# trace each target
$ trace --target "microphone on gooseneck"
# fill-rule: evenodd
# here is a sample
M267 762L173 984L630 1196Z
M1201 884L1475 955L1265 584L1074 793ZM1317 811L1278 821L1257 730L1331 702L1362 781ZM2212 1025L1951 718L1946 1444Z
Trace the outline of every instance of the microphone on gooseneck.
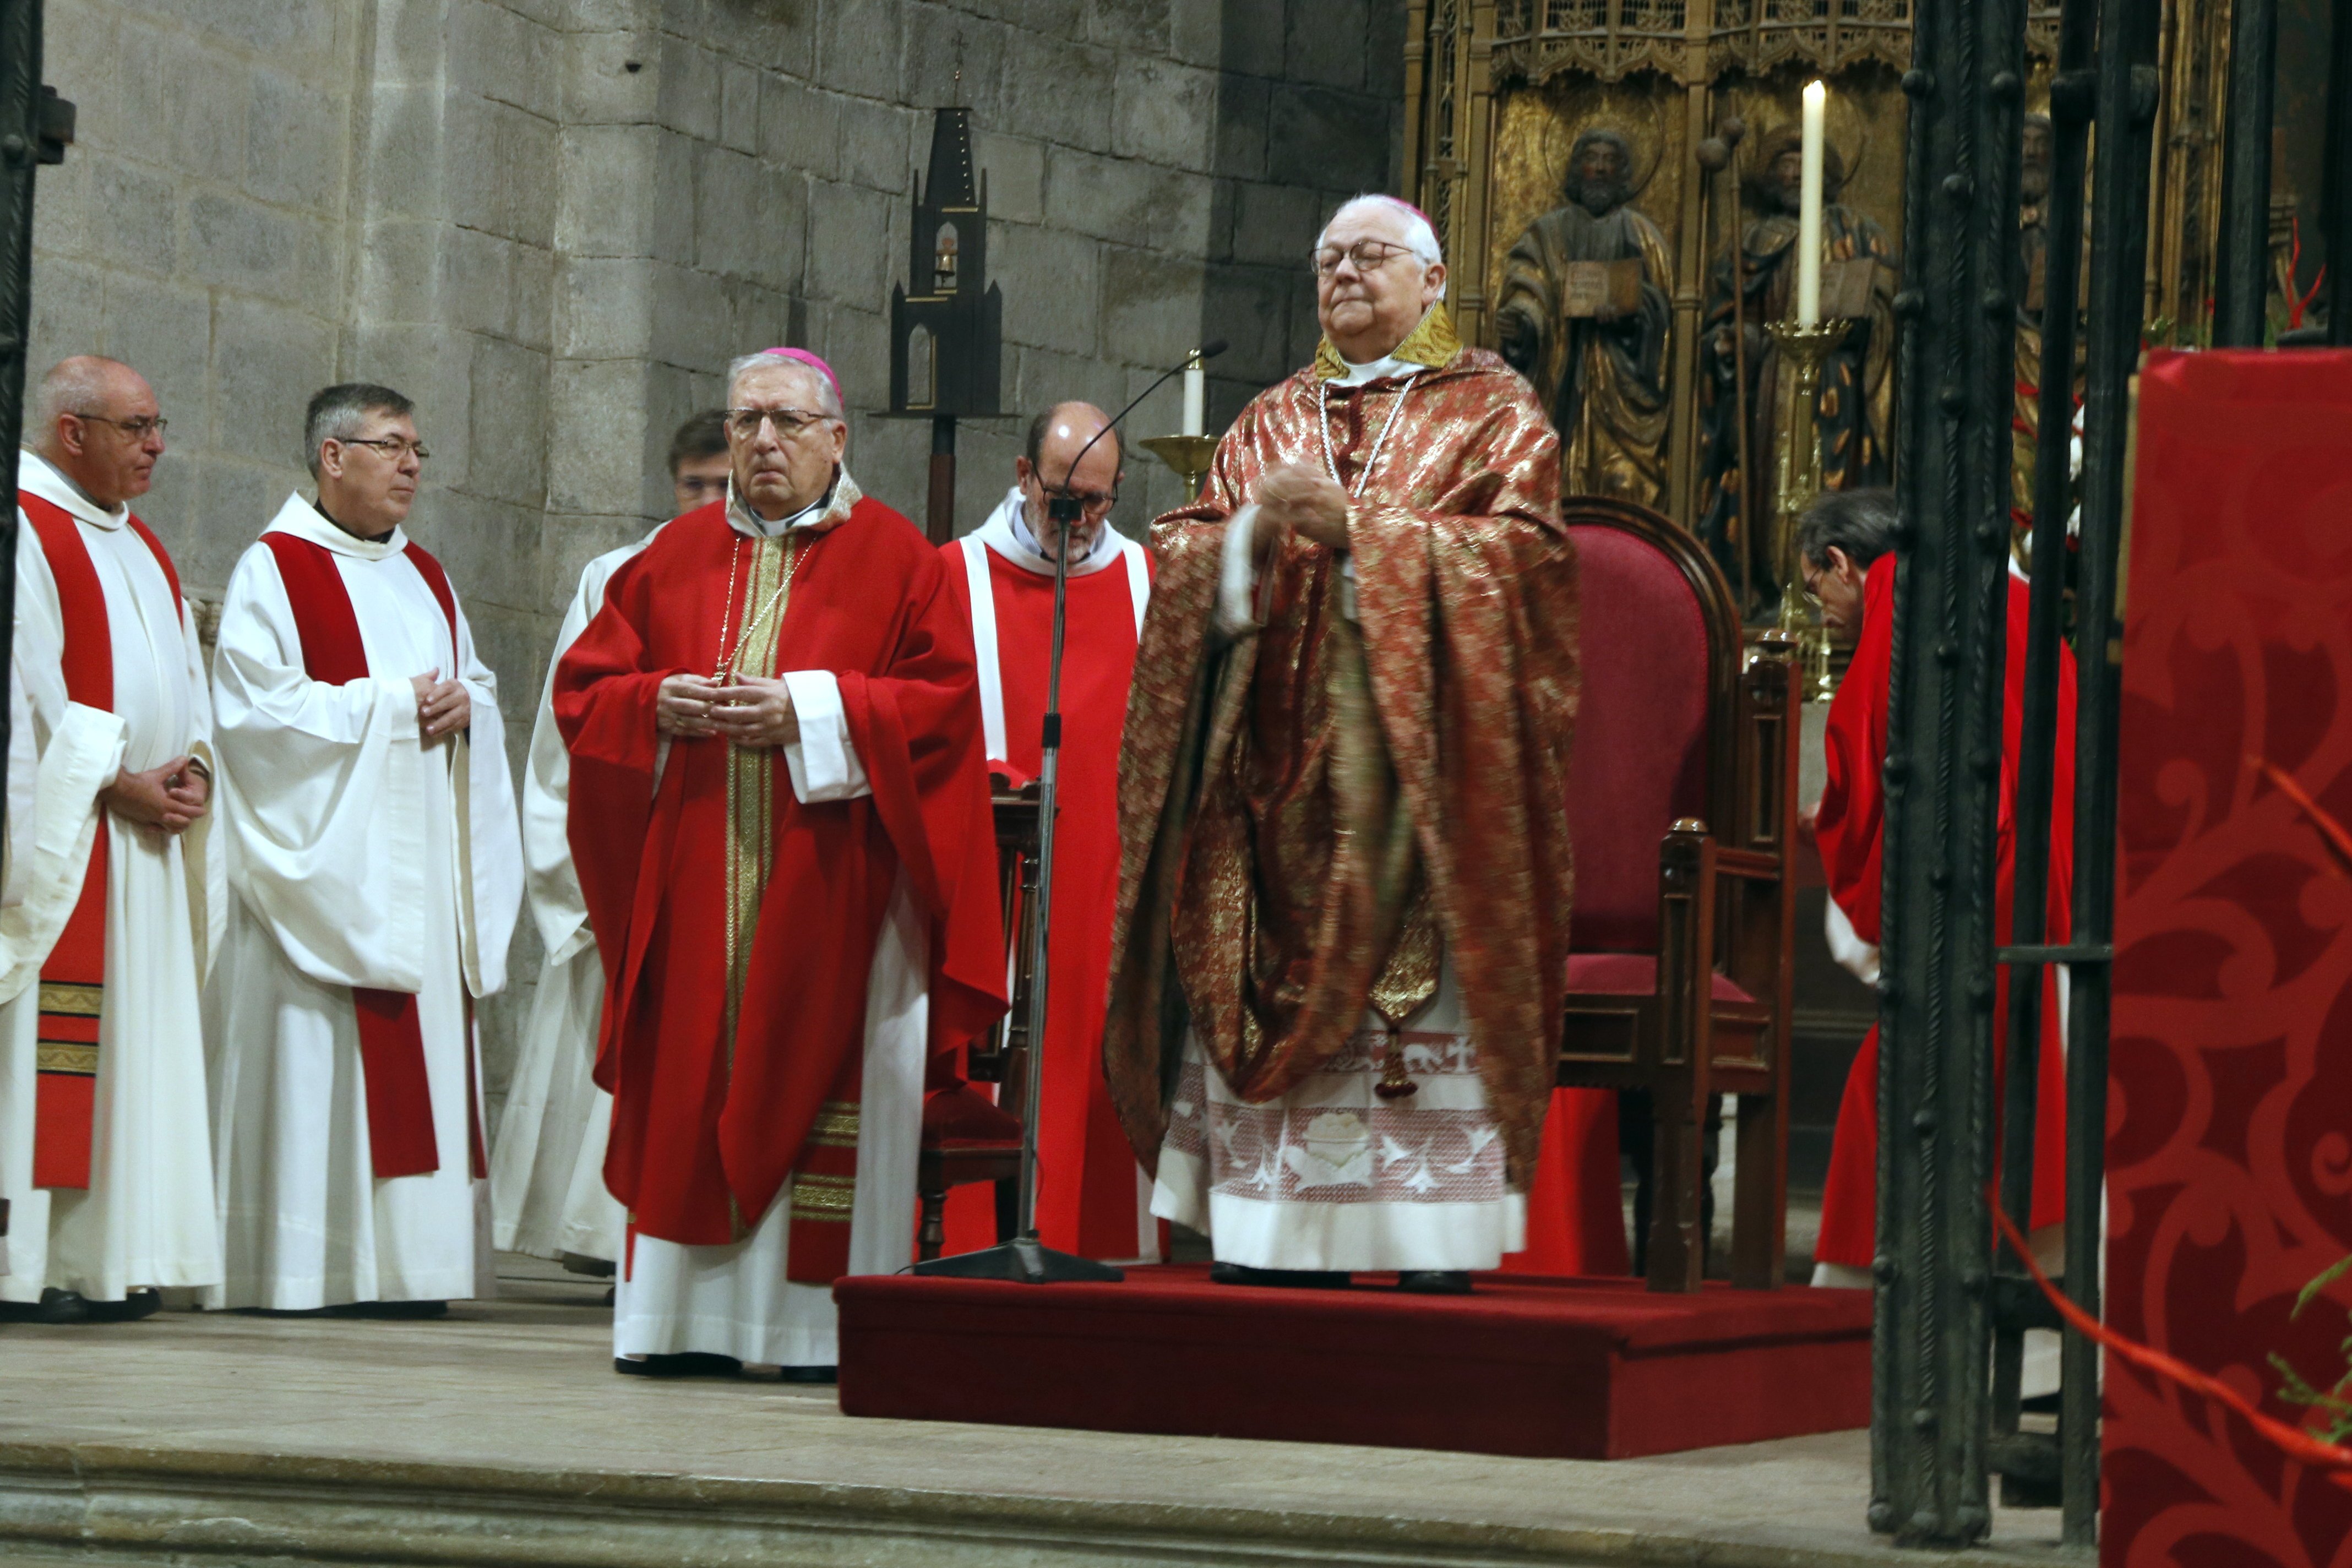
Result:
M1079 502L1066 492L1077 466L1097 440L1121 422L1142 401L1169 380L1189 369L1194 359L1204 362L1221 355L1230 346L1227 340L1221 338L1211 341L1172 367L1166 370L1082 447L1067 467L1060 488L1064 494L1047 497L1048 515L1060 523L1075 522L1080 515Z

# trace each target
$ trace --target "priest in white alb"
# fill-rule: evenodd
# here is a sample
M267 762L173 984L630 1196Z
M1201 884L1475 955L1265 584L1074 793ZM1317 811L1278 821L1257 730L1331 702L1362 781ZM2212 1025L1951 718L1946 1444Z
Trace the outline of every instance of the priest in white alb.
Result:
M530 909L545 949L543 965L491 1152L495 1246L563 1263L580 1273L610 1274L623 1254L626 1215L604 1184L604 1173L612 1098L592 1080L605 982L567 837L570 763L552 709L554 672L563 654L601 608L612 574L652 542L649 534L589 560L556 637L532 733L520 803ZM674 435L668 461L673 518L694 510L725 491L730 470L722 410L691 416Z
M88 355L61 361L39 384L30 448L19 455L15 618L9 883L0 914L0 1194L13 1209L0 1315L52 1322L127 1320L154 1311L161 1288L213 1286L220 1279L221 1252L212 1205L203 1042L197 1025L203 975L217 948L225 888L211 815L211 714L195 631L169 553L128 503L149 489L167 425L146 380L120 362Z
M305 426L318 502L291 496L232 574L215 660L216 728L236 903L208 1001L226 1281L208 1304L286 1310L361 1305L385 1315L428 1315L493 1289L475 1003L499 989L522 892L521 845L496 688L442 566L403 532L426 458L407 398L383 386L347 383L313 396Z
M729 496L674 521L609 580L604 605L557 666L553 707L571 753L570 840L608 985L596 1079L615 1096L606 1178L633 1219L614 1320L616 1370L637 1374L725 1373L765 1364L808 1382L831 1378L837 1354L831 1283L845 1273L892 1272L912 1260L920 1102L929 1059L950 1054L1003 1012L1004 970L991 812L968 624L950 596L947 563L904 517L861 493L844 464L847 430L838 383L815 355L782 348L746 355L729 368Z
M1040 1089L1036 1222L1045 1246L1108 1261L1157 1261L1161 1224L1150 1213L1151 1184L1128 1143L1102 1072L1100 1048L1118 865L1118 783L1120 732L1151 580L1147 552L1107 525L1123 475L1123 441L1098 407L1073 401L1041 411L1031 423L1012 489L981 528L945 547L954 595L971 612L990 765L1017 785L1039 772L1053 636L1055 559L1069 552L1061 710L1064 715L1045 1040ZM994 1215L984 1187L965 1185L950 1194L947 1247L950 1252L994 1244ZM1066 526L1051 517L1049 499L1075 500L1080 515Z

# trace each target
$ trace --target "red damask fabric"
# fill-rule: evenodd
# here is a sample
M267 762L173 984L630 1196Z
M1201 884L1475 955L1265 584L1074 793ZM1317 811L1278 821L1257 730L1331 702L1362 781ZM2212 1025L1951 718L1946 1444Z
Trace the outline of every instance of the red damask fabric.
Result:
M2315 816L2352 824L2352 353L2156 354L2143 374L2123 664L2120 898L2109 1109L2107 1319L2116 1329L2213 1374L2290 1421L2269 1356L2277 1352L2318 1382L2343 1374L2347 1287L2290 1319L2302 1286L2352 1249L2352 867L2329 844ZM2344 1568L2352 1563L2352 1496L2257 1439L2240 1417L2110 1360L2105 1373L2104 1563L2110 1568ZM2264 764L2292 778L2311 805L2273 783Z

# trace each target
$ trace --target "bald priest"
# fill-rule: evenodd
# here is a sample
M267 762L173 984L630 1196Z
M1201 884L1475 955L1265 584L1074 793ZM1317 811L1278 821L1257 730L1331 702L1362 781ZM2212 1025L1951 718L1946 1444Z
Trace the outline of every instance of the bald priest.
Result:
M611 576L604 605L558 665L552 701L571 756L570 841L607 984L596 1079L614 1098L605 1177L634 1219L614 1306L615 1370L645 1375L727 1374L770 1364L803 1382L829 1379L837 1356L831 1283L845 1273L891 1272L912 1260L917 1152L928 1060L951 1052L1003 1013L1004 968L989 790L969 626L950 593L948 565L908 521L860 491L844 464L848 430L837 380L804 350L768 350L738 359L728 371L728 497L675 520Z

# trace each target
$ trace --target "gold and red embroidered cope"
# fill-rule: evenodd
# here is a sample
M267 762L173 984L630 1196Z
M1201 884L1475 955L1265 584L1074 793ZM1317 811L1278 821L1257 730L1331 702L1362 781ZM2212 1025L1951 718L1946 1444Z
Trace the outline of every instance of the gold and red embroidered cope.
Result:
M1409 373L1348 386L1332 354L1258 395L1220 443L1201 500L1153 525L1158 576L1139 655L1120 766L1122 851L1105 1066L1133 1147L1156 1170L1187 1023L1237 1098L1260 1106L1359 1054L1428 1047L1397 1029L1435 993L1442 957L1454 968L1510 1186L1526 1190L1551 1095L1574 875L1565 815L1568 754L1579 694L1576 558L1559 519L1557 438L1528 385L1493 353L1458 347L1441 308L1396 353ZM1326 465L1347 491L1357 618L1341 614L1342 557L1294 536L1261 569L1258 629L1227 645L1212 629L1225 525L1272 468ZM1367 1005L1391 1027L1364 1030Z
M34 1184L43 1188L86 1189L89 1185L105 970L110 825L102 811L76 904L39 974L35 1094ZM103 588L76 520L59 506L22 489L16 500L37 537L58 594L64 636L63 671L68 700L98 710L114 711L111 629ZM186 611L173 563L151 530L133 513L127 521L153 554L184 618Z

